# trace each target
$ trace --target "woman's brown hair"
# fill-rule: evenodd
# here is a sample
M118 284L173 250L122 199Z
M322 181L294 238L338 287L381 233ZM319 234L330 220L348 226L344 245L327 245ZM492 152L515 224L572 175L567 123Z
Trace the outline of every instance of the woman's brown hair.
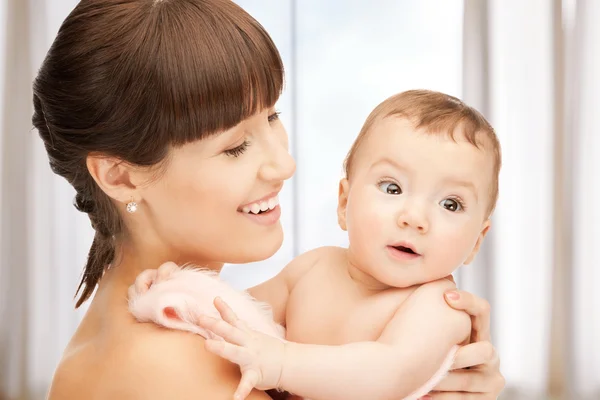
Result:
M105 155L133 165L152 166L164 162L171 148L204 138L234 126L263 108L272 106L280 95L283 83L283 68L280 56L272 40L261 25L232 1L226 0L82 0L63 23L33 83L33 123L45 145L52 170L67 180L76 190L75 207L89 216L95 235L76 296L83 289L76 303L77 308L92 294L105 269L115 258L116 243L124 232L124 224L114 203L96 184L85 166L89 154Z

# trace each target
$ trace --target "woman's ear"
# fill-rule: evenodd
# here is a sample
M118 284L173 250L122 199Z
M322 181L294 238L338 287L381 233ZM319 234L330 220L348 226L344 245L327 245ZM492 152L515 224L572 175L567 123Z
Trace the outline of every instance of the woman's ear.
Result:
M132 167L128 164L116 158L98 155L88 155L86 161L87 169L100 188L110 197L115 200L123 203L127 203L133 198L136 191L136 185L132 179Z
M346 219L346 211L348 199L349 185L348 179L344 178L345 179L340 180L339 187L337 215L338 213L338 223L341 229L345 231L347 230Z
M482 243L489 230L491 227L491 220L487 219L482 226L482 229L480 233L476 243L471 253L467 258L463 264L466 265L471 263L479 251Z

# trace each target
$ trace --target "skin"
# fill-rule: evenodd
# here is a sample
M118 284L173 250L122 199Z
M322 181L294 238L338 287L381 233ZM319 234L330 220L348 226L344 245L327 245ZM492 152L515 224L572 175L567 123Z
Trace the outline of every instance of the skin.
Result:
M273 388L279 386L308 398L347 399L406 397L433 376L452 346L464 343L470 332L470 321L466 313L458 313L443 302L442 293L455 285L444 279L461 265L472 262L490 226L489 213L494 172L489 141L481 148L474 147L458 131L454 141L443 134L434 135L415 129L409 119L390 117L379 121L371 130L355 156L350 179L344 179L340 184L338 215L340 226L350 234L349 248L324 247L301 255L283 270L280 275L251 290L255 295L270 296L276 317L287 326L286 339L295 343L285 343L257 331L252 331L223 303L217 305L225 321L205 317L200 319L200 324L228 341L208 341L210 351L240 365L243 375L238 394L242 399L252 387ZM417 253L407 257L392 248L399 243L410 247ZM374 387L366 388L358 382L372 382ZM412 313L409 324L403 323L407 313Z
M356 155L350 179L344 179L340 184L338 219L343 229L348 231L350 244L348 258L350 275L367 288L380 290L392 287L407 287L433 281L448 276L463 264L469 264L477 253L490 225L487 209L491 200L489 194L494 174L492 157L484 150L479 149L469 143L459 134L454 141L442 135L416 131L411 122L405 118L389 117L380 121L374 126ZM390 247L399 243L412 247L419 256L404 263L402 268L398 268L397 259L390 255Z
M279 222L268 226L257 224L240 211L240 207L280 190L284 182L294 174L295 164L288 152L286 131L271 109L264 109L227 131L171 150L166 163L158 168L140 168L106 157L90 155L87 161L88 170L102 190L113 200L125 223L126 231L118 246L116 262L104 274L85 316L66 349L54 377L49 395L50 399L80 398L83 392L90 399L164 399L231 398L240 379L239 367L207 352L202 338L185 332L165 330L151 324L137 324L127 310L127 292L137 275L149 267L172 261L179 263L191 262L219 271L224 263L243 263L263 260L273 255L283 242L283 231ZM460 300L448 303L457 309L466 309L474 318L474 327L481 342L463 347L456 359L456 365L481 365L481 369L468 371L469 375L450 374L442 384L444 399L463 398L457 391L488 392L490 397L499 391L500 375L496 356L489 342L489 305L469 293L459 292ZM137 213L127 214L124 206L133 199L138 205ZM267 394L254 390L248 399L268 399ZM476 399L490 398L474 393ZM244 142L250 144L240 153Z

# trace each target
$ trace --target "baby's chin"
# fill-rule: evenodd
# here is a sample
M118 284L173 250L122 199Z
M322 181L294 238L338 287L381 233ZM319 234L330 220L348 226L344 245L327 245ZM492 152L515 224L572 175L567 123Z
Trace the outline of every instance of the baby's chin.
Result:
M418 272L412 271L409 273L404 273L401 275L395 274L391 274L388 276L382 276L379 280L384 284L391 287L400 288L407 288L415 286L419 286L428 283L444 278L448 277L450 275L430 274L425 274Z

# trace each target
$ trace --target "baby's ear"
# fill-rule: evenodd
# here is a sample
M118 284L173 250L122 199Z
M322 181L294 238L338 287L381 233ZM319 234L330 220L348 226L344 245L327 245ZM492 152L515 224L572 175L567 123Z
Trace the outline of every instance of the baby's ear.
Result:
M338 205L337 211L338 217L338 223L341 229L345 231L347 230L346 221L346 211L348 199L349 185L348 179L344 178L339 182Z
M471 263L479 251L482 243L489 230L491 227L491 220L487 219L482 226L482 229L480 233L476 243L471 253L467 258L463 264L466 265Z

